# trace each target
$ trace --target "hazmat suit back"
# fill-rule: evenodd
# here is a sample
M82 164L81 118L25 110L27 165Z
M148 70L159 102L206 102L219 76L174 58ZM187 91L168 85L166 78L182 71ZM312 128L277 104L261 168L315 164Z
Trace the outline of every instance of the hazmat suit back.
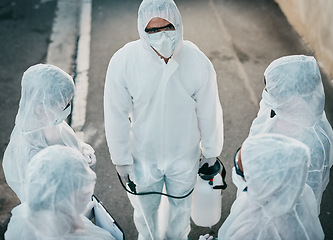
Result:
M74 94L74 84L72 78L66 73L60 69L54 66L46 64L37 64L27 69L22 78L21 87L21 97L18 111L15 122L15 126L11 134L9 143L4 154L3 161L3 167L7 183L13 190L19 198L21 202L25 201L24 192L22 188L25 181L25 173L26 167L31 158L41 150L51 145L58 144L69 146L77 149L86 154L93 154L94 152L90 145L84 143L76 137L74 132L65 121L62 121L64 110L70 108L69 104Z
M71 239L88 239L113 240L114 238L106 231L96 226L82 215L93 193L96 179L96 174L89 167L85 159L78 150L68 147L58 145L54 145L46 148L34 156L29 163L27 167L26 180L26 192L27 200L23 203L13 209L7 232L5 234L5 239L10 240L24 239L29 240L47 240L56 239L60 240Z
M222 111L218 95L215 71L212 64L204 54L191 42L183 40L181 16L173 0L146 0L141 3L138 13L138 28L140 39L129 43L115 53L111 59L108 68L106 77L104 97L105 128L107 141L112 160L115 165L129 165L134 164L134 174L138 192L147 191L156 191L161 192L164 184L168 193L179 196L187 194L194 186L201 152L207 158L219 156L223 143L223 134ZM150 20L156 17L163 18L174 26L176 33L174 40L175 49L167 64L156 53L148 43L148 36L145 29ZM139 239L151 239L144 217L146 218L151 232L157 233L156 219L160 196L148 196L136 197L131 200L135 210L134 216L136 225L139 231ZM184 239L189 231L190 215L190 198L185 201L169 199L170 207L168 227L170 231L166 233L166 239ZM142 208L145 215L138 210ZM153 238L159 239L158 235Z
M222 240L253 239L261 240L268 239L276 239L283 240L296 239L309 240L324 239L324 234L317 215L316 207L316 200L312 189L306 184L310 155L308 147L304 144L294 139L278 134L259 134L257 135L248 137L244 142L241 149L241 159L243 167L245 179L247 184L247 191L240 194L233 203L230 214L221 227L218 234L218 238Z
M266 83L266 90L263 90L262 99L260 103L260 109L256 119L253 122L250 129L250 135L255 135L259 133L277 133L292 137L304 143L310 148L311 158L307 183L313 190L317 200L318 215L320 212L320 206L322 195L329 181L330 168L333 163L333 131L326 117L324 109L325 98L324 91L318 66L315 58L302 55L294 55L280 58L272 62L267 68L264 74ZM271 117L272 110L277 114Z

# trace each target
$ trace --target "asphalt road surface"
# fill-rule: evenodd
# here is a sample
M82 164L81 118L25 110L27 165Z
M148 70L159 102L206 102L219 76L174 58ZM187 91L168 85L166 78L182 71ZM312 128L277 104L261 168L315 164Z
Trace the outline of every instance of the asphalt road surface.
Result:
M182 15L184 30L184 39L191 40L207 55L214 65L218 78L219 92L224 114L225 141L221 157L228 171L227 179L228 187L223 193L221 221L211 228L200 228L191 223L192 229L188 239L198 239L199 234L208 233L216 237L219 228L229 213L236 191L231 179L232 158L235 151L247 136L252 121L256 115L263 86L263 72L270 62L283 55L300 54L312 55L313 51L309 50L289 24L277 5L271 0L175 0ZM105 138L103 108L103 92L106 69L111 56L126 43L138 39L137 24L137 12L140 1L126 0L92 0L92 8L89 81L85 123L82 129L86 141L94 147L98 161L96 171L98 177L95 192L123 229L127 239L137 239L137 233L133 221L133 209L116 176L116 171L110 160ZM57 0L32 0L28 2L23 0L0 0L0 88L2 92L0 99L1 119L0 131L2 156L8 143L10 134L13 127L20 97L20 83L23 72L31 65L47 61L47 54L57 4ZM3 172L0 170L0 230L3 235L12 208L19 203L14 194L5 183ZM333 205L331 204L333 195L333 185L332 180L323 196L320 218L327 239L333 239ZM327 77L323 74L326 96L326 112L332 126L333 118L333 92ZM75 54L71 63L74 65ZM69 66L67 71L74 69Z

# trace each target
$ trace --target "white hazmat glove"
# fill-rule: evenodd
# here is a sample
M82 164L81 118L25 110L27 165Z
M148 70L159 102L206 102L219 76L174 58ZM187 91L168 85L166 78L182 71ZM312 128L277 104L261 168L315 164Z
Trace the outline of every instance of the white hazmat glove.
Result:
M96 157L94 153L95 152L93 148L88 144L84 143L82 143L82 153L86 159L88 164L91 169L95 169L94 168L96 165Z
M88 164L91 169L95 169L94 168L96 165L96 157L94 153L89 153L91 154L84 154L84 155L87 160Z
M197 240L213 240L213 236L208 235L210 234L206 234L204 235L200 235L199 239Z
M199 168L200 168L206 163L208 163L208 167L210 167L214 165L216 161L216 157L210 158L206 158L204 155L203 157L199 164Z
M133 182L133 165L116 165L116 169L119 174L125 182L129 183L129 177Z

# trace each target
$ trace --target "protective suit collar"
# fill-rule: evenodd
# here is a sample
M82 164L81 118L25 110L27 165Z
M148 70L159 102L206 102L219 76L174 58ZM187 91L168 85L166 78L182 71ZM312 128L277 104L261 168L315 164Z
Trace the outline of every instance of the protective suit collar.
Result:
M183 42L183 27L180 13L176 5L173 0L143 0L139 8L138 13L138 31L143 45L145 49L153 55L157 55L148 43L148 35L145 31L145 29L150 20L156 17L162 18L168 21L174 25L176 33L175 48L172 59L177 56L182 46Z

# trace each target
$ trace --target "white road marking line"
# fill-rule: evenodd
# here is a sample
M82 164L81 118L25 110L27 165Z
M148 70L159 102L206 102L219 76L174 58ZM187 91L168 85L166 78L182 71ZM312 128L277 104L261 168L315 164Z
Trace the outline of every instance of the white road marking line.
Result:
M79 36L76 62L77 66L77 73L75 81L76 88L74 97L73 101L72 122L72 127L84 142L84 137L83 132L79 133L81 131L82 131L85 124L86 116L86 110L88 91L89 86L88 77L89 70L90 64L90 59L91 19L91 0L82 0L81 7L79 30L78 34Z
M91 16L91 10L92 0L58 0L56 14L54 21L51 37L51 42L48 48L46 63L57 66L75 77L75 94L73 99L72 122L72 128L75 130L78 137L84 141L84 135L82 131L85 124L88 89L88 73L90 65L90 50ZM76 69L74 68L74 60L76 63ZM72 60L74 55L77 59ZM75 75L74 70L77 70Z
M58 0L57 4L57 8L53 25L51 37L51 41L48 47L47 57L46 62L53 65L57 66L66 72L70 74L73 72L73 57L75 53L77 36L77 26L78 10L79 2L75 0Z

